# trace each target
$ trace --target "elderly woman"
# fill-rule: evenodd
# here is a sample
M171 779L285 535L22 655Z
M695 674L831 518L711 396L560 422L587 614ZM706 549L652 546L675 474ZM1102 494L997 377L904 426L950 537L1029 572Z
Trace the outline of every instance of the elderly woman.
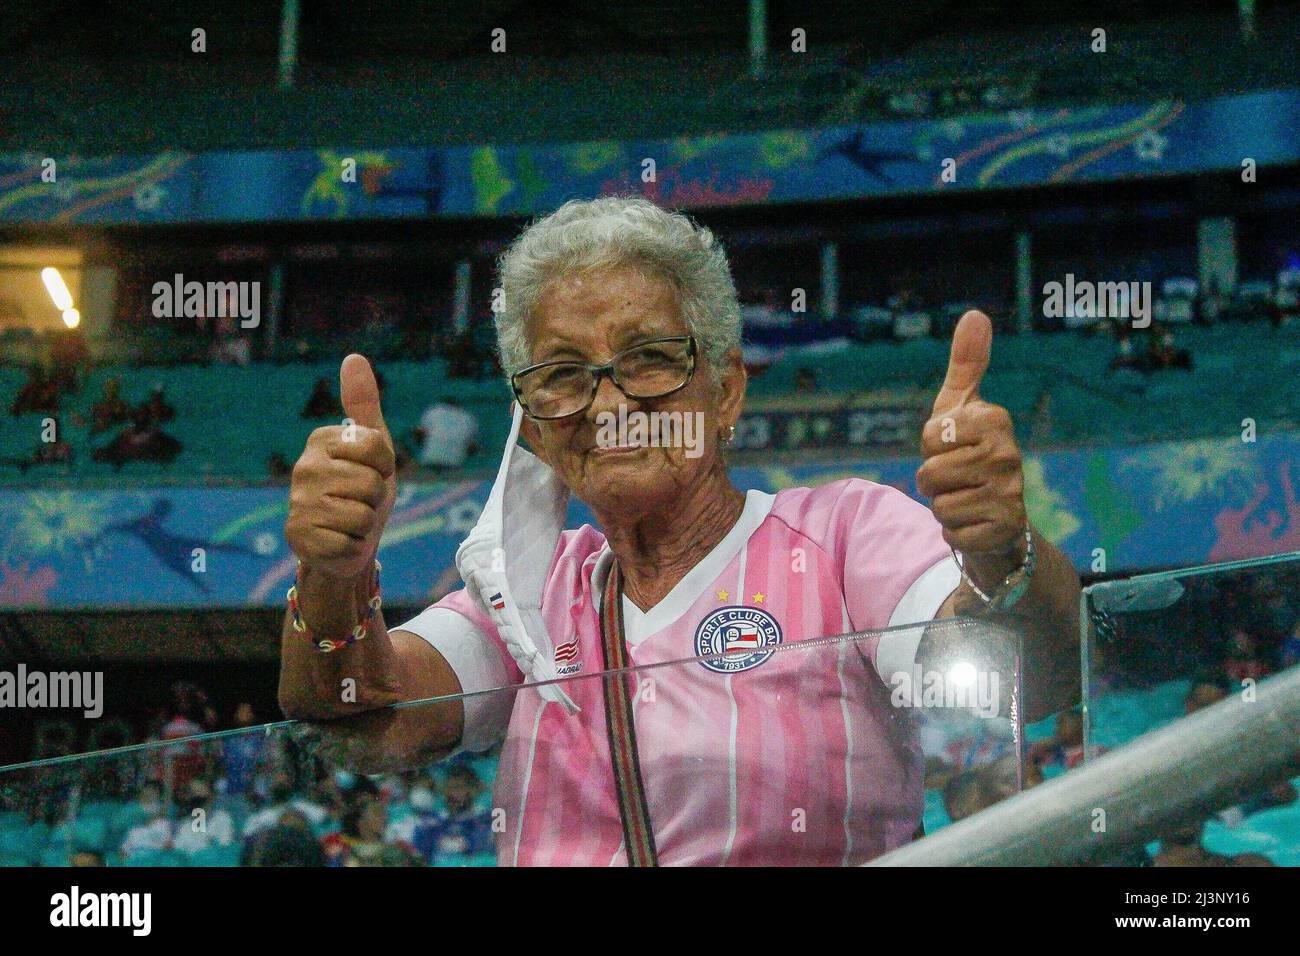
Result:
M395 495L394 454L369 364L350 354L341 366L341 398L351 422L315 430L294 470L285 536L301 563L283 636L280 702L288 715L322 722L355 768L372 773L503 743L494 805L502 812L497 857L505 864L647 865L861 862L911 840L920 822L923 791L913 723L899 718L873 653L771 653L771 645L982 611L1024 622L1025 710L1032 719L1077 701L1077 576L1059 551L1032 531L1026 519L1020 458L1007 412L976 395L991 347L991 323L979 312L966 315L955 332L950 367L923 435L918 487L933 501L929 510L898 491L857 478L770 494L734 487L723 454L741 413L746 385L738 305L725 254L711 232L639 198L571 202L528 228L500 260L499 348L516 398L514 428L483 518L456 555L466 586L394 630L386 630L378 600L377 547ZM630 676L532 685L564 676L694 657L708 659ZM590 506L602 528L561 529L569 492ZM444 696L451 699L417 707L380 709L391 703ZM794 839L790 824L801 812L807 831ZM513 684L515 692L454 696ZM656 412L664 430L637 427Z

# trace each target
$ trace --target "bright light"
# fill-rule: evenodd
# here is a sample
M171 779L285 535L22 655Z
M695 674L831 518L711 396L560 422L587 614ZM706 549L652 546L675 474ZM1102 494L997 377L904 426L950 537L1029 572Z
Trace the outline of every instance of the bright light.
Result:
M974 685L977 675L976 668L970 662L960 661L952 666L948 674L948 681L955 687L968 687Z
M81 318L79 311L74 308L64 310L62 317L65 324L69 329L75 328L79 325Z
M41 271L41 277L57 309L63 312L72 309L73 299L58 269L53 267L47 267Z

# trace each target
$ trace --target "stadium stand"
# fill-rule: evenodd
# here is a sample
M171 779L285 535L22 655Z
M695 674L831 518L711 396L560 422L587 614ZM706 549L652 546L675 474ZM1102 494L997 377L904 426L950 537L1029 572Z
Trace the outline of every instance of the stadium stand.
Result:
M20 470L16 462L30 457L44 414L0 415L0 482L9 484L61 482L212 481L260 482L267 479L266 459L278 451L290 460L317 423L298 416L316 378L338 379L334 360L283 365L106 367L91 371L77 394L65 399L60 424L76 455L72 464ZM1109 337L1068 332L1003 336L986 382L986 397L1009 408L1028 447L1136 442L1227 434L1240 428L1239 408L1250 408L1261 430L1300 427L1300 410L1293 387L1278 388L1278 382L1294 383L1300 364L1300 325L1232 324L1209 327L1180 327L1176 342L1195 356L1193 369L1148 375L1109 370L1116 349ZM843 394L906 385L933 388L946 368L947 342L928 337L907 342L862 344L846 341L810 356L793 346L752 381L749 394L754 402L794 394L798 370L814 361L825 392ZM393 431L415 449L411 435L428 403L450 388L480 421L480 445L464 466L471 473L491 469L508 430L508 390L501 379L451 379L444 359L423 362L379 361L387 383L385 411ZM142 402L158 386L178 410L169 430L183 443L180 455L170 464L131 462L119 467L91 460L91 452L110 436L90 436L89 411L110 378L121 379L127 402ZM26 376L20 368L0 367L0 394L14 396ZM1044 395L1050 397L1049 430L1034 433L1035 413ZM246 399L254 393L260 400L255 408Z
M509 4L485 5L479 18L443 23L437 8L403 3L403 17L367 23L372 54L364 64L325 61L307 40L300 84L291 91L273 89L275 17L260 22L214 4L206 21L213 37L235 37L210 51L220 76L207 67L165 58L170 36L189 33L188 14L153 12L146 20L109 8L81 23L87 41L107 47L129 40L143 55L127 69L107 56L36 64L15 58L6 65L13 92L0 147L23 148L38 130L47 148L75 148L92 154L159 149L281 148L374 143L388 146L549 141L560 127L568 140L690 135L837 124L900 115L891 97L978 78L1005 90L1029 85L1033 105L1074 105L1162 97L1185 98L1285 86L1294 81L1294 45L1300 14L1280 7L1256 43L1243 44L1231 10L1174 13L1131 20L1109 18L1108 53L1100 61L1079 41L1096 23L1046 21L1041 6L1017 11L1030 22L1005 25L993 13L966 13L932 1L900 10L896 5L828 4L789 17L781 36L799 25L814 39L805 55L774 49L763 83L750 79L740 7L703 13L696 4L659 4L650 17L640 4L621 4L598 17L573 10L567 55L556 56L553 34L545 45L534 42L547 25L507 17ZM509 71L464 52L500 24L519 45ZM679 20L698 25L689 36L666 36L659 51L647 53L644 40L629 45L627 25ZM358 43L355 17L324 16L320 43ZM970 114L1017 105L1002 95L959 100L947 112ZM871 40L845 41L836 17L873 22ZM416 51L410 37L453 31L438 60L426 44ZM184 130L184 141L158 139L161 130Z

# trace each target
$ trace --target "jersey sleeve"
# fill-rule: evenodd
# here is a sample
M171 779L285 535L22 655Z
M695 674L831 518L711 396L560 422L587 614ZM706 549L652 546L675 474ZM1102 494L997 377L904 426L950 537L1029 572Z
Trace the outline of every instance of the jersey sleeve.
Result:
M857 479L846 480L835 511L841 523L840 535L844 596L850 624L856 630L892 628L931 621L960 582L960 572L942 535L942 527L929 509L897 489ZM890 632L868 643L868 652L877 671L888 684L889 675L910 671L925 628L913 627Z
M928 508L896 489L859 479L842 481L835 507L834 551L842 563L844 594L848 615L854 630L872 629L931 620L957 583L946 573L945 562L957 571L940 525Z
M464 588L451 593L409 621L392 629L413 632L439 651L456 675L463 693L468 694L522 683L523 676L490 619L473 601ZM486 750L505 736L515 696L513 692L501 691L467 697L464 701L464 729L458 749L476 752Z

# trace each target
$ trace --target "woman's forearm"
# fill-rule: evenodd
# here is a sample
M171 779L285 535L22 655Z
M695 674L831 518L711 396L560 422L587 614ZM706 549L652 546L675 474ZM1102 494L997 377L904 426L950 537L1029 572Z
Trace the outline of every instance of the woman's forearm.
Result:
M1023 634L1023 654L1020 663L1024 696L1024 717L1030 722L1079 704L1081 692L1081 666L1078 612L1080 595L1079 578L1069 560L1057 547L1035 532L1036 567L1027 592L1010 612L996 615L998 619ZM955 614L977 616L987 613L984 602L964 582L945 603L940 616ZM979 567L980 558L973 557L967 561L968 571L990 588L1009 568L998 563L987 569Z
M367 601L372 581L372 571L352 580L334 578L303 565L298 576L298 598L301 617L308 629L305 634L294 629L292 615L286 612L282 633L279 703L287 717L305 719L334 719L358 714L413 697L404 697L396 652L380 612L371 623L367 637L331 653L322 653L313 645L312 640L345 638L351 631Z

